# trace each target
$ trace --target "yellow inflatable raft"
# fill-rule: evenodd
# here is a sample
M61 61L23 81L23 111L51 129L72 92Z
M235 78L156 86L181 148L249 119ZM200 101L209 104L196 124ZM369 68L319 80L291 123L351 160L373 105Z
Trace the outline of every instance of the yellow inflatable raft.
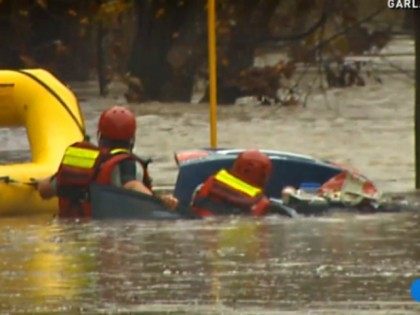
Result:
M72 143L83 139L85 132L84 121L76 98L72 92L47 71L39 69L31 70L0 70L0 127L25 127L31 152L31 162L16 164L0 164L0 215L56 214L58 207L57 197L47 201L41 199L38 193L30 183L32 179L40 179L51 175L57 170L65 148Z

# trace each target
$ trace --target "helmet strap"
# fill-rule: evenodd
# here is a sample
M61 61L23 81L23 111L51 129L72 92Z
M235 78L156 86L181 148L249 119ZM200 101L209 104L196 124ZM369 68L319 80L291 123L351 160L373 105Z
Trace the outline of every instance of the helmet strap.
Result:
M132 151L134 147L135 141L135 137L132 137L129 141L129 147L130 151Z

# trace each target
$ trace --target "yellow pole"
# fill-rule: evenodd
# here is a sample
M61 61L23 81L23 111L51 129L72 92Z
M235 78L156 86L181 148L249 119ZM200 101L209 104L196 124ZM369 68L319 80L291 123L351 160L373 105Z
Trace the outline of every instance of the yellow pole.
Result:
M210 112L210 148L217 148L217 70L216 47L216 6L215 4L216 0L208 0L208 49L209 71L209 90Z

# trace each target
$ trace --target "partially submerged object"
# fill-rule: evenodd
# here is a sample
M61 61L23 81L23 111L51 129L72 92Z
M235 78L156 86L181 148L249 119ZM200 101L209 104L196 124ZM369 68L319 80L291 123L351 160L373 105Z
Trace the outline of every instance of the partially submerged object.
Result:
M316 159L312 157L285 152L269 150L261 150L272 159L273 167L272 175L266 187L266 195L279 205L305 215L313 215L324 213L332 208L338 208L352 210L377 211L381 210L379 202L380 194L378 190L370 180L352 169L329 162ZM191 150L176 152L175 158L179 168L179 172L174 193L179 200L182 207L188 207L195 188L207 178L221 168L230 168L239 153L243 151L239 149L229 150L222 149L218 150L202 149L204 150Z
M15 163L0 165L0 215L56 214L58 210L57 198L46 200L41 199L38 193L33 187L32 179L38 179L52 175L57 169L65 149L71 143L82 140L84 136L84 124L81 112L75 96L69 89L48 72L40 69L32 70L0 70L0 127L24 127L27 133L31 156L31 161L20 163Z
M271 158L273 166L272 175L266 186L266 194L270 197L277 198L281 198L281 192L283 188L289 186L298 187L304 183L317 183L322 184L334 176L340 173L343 169L337 165L315 159L313 157L286 152L269 150L260 150ZM182 151L175 153L175 158L179 167L179 171L175 187L174 194L179 200L181 205L188 206L195 188L205 180L209 176L213 174L222 168L229 169L232 165L238 154L243 151L239 149L227 150L223 149L217 150L192 150Z
M314 183L304 183L298 188L290 186L283 188L281 199L282 203L294 209L299 213L305 215L318 215L333 210L340 210L349 211L354 210L362 212L371 212L386 211L380 201L381 195L379 191L371 181L362 175L353 170L345 169L342 172L336 175L321 185Z

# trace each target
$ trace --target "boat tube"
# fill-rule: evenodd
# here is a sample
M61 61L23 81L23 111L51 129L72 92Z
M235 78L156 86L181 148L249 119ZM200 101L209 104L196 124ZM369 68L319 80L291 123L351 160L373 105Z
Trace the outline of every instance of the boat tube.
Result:
M92 206L92 219L130 219L153 220L173 220L183 218L182 214L169 209L155 196L151 196L138 192L114 186L106 185L92 184L90 187L90 198Z
M84 139L85 129L82 114L75 96L68 88L47 71L39 69L29 70L0 70L0 127L25 127L30 148L31 161L26 162L0 165L0 215L56 214L58 210L58 199L42 200L30 181L34 179L44 178L51 175L57 170L66 147L75 142Z

